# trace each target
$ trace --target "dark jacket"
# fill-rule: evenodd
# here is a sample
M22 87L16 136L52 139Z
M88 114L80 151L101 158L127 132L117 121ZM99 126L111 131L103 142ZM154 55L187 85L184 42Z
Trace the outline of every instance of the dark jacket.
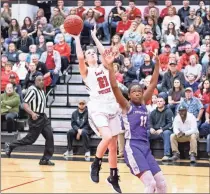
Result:
M136 71L135 67L131 66L133 67L130 67L126 73L124 75L124 83L126 84L127 83L131 83L133 80L137 79L136 72Z
M19 55L19 53L17 52L11 52L13 53L9 52L6 52L6 53L8 60L9 61L13 63L15 63L19 61L18 57Z
M184 86L185 82L185 78L183 73L178 71L179 72L177 72L175 77L173 77L170 71L169 71L165 73L163 77L162 84L162 91L165 92L169 92L169 91L173 86L174 81L175 79L179 79L182 85Z
M172 130L173 120L173 113L170 108L165 107L165 108L161 113L157 108L151 112L150 116L149 117L149 127L154 129L157 130L161 128L162 128L163 132L165 130Z
M189 14L190 7L188 7L185 11L184 7L180 8L178 11L178 15L180 18L181 22L184 22L185 18L190 15Z
M71 120L72 129L78 131L78 129L80 129L88 131L89 136L90 135L94 133L93 132L90 127L89 125L88 118L88 112L87 107L83 113L80 113L78 109L74 111L72 115Z
M35 84L35 78L38 76L43 75L41 72L37 71L31 76L30 77L30 72L27 73L29 74L27 74L24 82L23 89L26 89Z
M17 43L17 48L21 51L25 53L29 53L29 46L33 44L31 43L33 43L31 38L29 37L25 38L27 39L20 38Z

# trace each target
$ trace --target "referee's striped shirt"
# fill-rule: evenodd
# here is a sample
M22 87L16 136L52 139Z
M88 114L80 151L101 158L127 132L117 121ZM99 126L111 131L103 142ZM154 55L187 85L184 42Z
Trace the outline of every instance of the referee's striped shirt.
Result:
M45 113L46 102L46 98L45 95L44 90L41 90L35 87L36 86L31 86L28 90L28 91L24 99L24 103L30 104L29 105L30 107L33 112L38 113Z

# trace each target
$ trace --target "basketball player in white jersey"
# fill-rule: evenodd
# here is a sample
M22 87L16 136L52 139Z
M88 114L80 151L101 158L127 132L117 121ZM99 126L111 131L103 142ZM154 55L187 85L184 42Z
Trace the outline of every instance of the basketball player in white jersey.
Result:
M110 84L109 77L108 64L113 62L108 55L103 46L97 38L96 35L96 26L91 34L102 57L102 64L97 64L97 54L93 49L89 49L83 54L80 41L80 37L78 36L70 35L75 39L76 45L76 50L77 56L79 63L79 67L80 73L87 87L88 92L90 96L90 100L88 104L88 108L90 120L90 124L92 128L96 133L102 137L102 139L97 148L96 155L94 161L91 166L90 175L92 181L98 184L99 180L99 172L101 168L102 159L108 147L109 151L109 155L108 157L110 168L110 175L107 179L107 182L111 185L115 192L122 193L118 182L119 180L117 165L117 137L120 132L121 128L121 123L119 117L119 106L112 91Z

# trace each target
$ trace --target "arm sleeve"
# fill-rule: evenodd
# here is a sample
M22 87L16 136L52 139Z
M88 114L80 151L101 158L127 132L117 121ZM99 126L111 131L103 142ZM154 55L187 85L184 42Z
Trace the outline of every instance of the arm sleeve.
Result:
M178 116L176 116L173 123L173 131L175 135L179 135L177 134L181 131L179 131L179 127Z
M191 125L190 124L190 129L184 133L186 134L184 135L188 135L186 136L191 135L198 132L196 119L194 115L191 115L190 123Z

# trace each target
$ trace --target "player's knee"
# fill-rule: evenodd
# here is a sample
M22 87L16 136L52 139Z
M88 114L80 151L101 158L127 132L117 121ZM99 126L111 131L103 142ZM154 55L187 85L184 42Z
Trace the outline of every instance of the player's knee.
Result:
M144 186L147 187L149 191L155 191L156 187L156 181L153 179L151 179L148 183L148 184Z
M158 191L162 193L166 193L167 189L167 187L165 179L163 175L161 174L163 173L159 174L156 176L155 175L156 186Z

